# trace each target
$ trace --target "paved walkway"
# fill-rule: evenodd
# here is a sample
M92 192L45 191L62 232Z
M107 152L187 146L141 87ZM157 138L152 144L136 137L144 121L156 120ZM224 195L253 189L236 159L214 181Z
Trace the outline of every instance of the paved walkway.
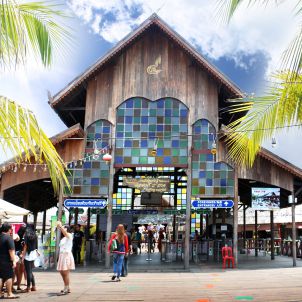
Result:
M155 269L148 263L148 268L144 271L138 266L129 266L129 275L120 282L111 282L111 271L105 270L101 265L95 265L77 268L71 275L71 285L72 293L66 296L59 297L56 295L62 287L62 282L58 273L54 271L45 271L39 270L35 271L38 291L27 294L20 294L21 301L115 301L181 301L196 302L247 301L276 302L280 301L289 302L302 301L302 260L297 260L298 267L292 268L292 259L287 257L278 257L272 262L269 257L255 257L240 255L241 263L238 269L221 270L221 264L202 264L194 265L189 271L185 271L176 266L174 272L172 264L165 272Z

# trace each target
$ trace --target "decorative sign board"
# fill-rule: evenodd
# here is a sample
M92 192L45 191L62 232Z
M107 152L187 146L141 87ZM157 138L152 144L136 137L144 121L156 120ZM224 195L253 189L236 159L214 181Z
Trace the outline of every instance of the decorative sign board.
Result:
M170 190L170 179L158 178L144 178L140 179L134 178L124 178L122 183L126 186L134 188L144 192L169 192Z
M192 207L195 208L231 208L235 205L234 204L233 200L193 200L192 203Z
M71 207L82 207L99 208L105 208L107 205L107 200L103 199L66 199L64 202L64 206L68 208Z

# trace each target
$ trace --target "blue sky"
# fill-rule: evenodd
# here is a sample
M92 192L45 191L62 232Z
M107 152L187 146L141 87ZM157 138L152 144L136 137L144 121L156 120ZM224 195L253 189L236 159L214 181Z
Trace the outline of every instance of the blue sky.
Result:
M213 0L189 0L185 1L175 0L68 0L63 7L72 17L65 21L74 31L75 43L67 56L62 58L60 54L51 69L45 70L33 60L29 60L25 68L21 68L13 72L3 72L0 76L0 94L8 97L31 109L36 115L43 129L51 136L67 128L60 120L48 104L47 90L53 95L63 88L71 81L103 55L121 39L153 13L157 12L160 17L189 42L213 64L240 87L244 92L259 94L265 89L269 74L280 66L280 56L295 34L298 22L293 16L292 12L293 6L289 1L276 9L269 6L264 10L259 7L251 8L242 7L229 25L224 24L217 13L217 2ZM291 134L283 134L278 137L278 144L274 151L280 156L302 167L302 159L295 151L302 136L300 131L291 130ZM265 146L270 147L269 141Z

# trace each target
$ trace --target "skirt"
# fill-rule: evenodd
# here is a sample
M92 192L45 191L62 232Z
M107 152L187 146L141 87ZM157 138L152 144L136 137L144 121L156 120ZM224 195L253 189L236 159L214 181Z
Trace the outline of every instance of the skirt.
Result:
M13 271L12 262L3 260L0 260L0 279L4 279L5 280L9 279L13 277Z
M59 254L59 259L57 265L57 270L60 271L73 270L75 269L75 265L74 258L71 252L64 252Z

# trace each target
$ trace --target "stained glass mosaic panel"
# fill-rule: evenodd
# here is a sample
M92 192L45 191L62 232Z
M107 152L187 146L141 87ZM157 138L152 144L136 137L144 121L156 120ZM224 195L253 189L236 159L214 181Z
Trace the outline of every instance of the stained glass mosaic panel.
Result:
M186 106L176 99L168 98L161 99L157 101L149 101L143 98L131 98L119 106L117 110L115 165L117 167L130 166L163 166L167 167L172 166L183 167L187 167L188 145L187 135L188 133L188 110ZM153 148L156 148L156 155L152 154Z
M200 220L201 215L197 213L192 213L191 216L191 234L194 234L196 229L197 229L200 234L201 219Z
M132 201L132 188L118 188L118 189L117 193L114 193L113 196L113 209L121 209L126 210L131 209Z
M196 122L193 126L193 138L192 145L193 143L192 160L192 196L209 197L217 196L234 197L234 171L230 166L223 162L215 162L215 156L211 152L212 146L215 140L216 135L216 131L213 125L208 120L202 119Z
M108 147L109 143L109 139L111 132L111 124L105 120L99 120L87 127L87 136L85 149L85 153L82 159L77 161L77 163L70 164L69 168L68 179L72 189L71 195L86 196L104 196L108 195L109 175L109 166L102 159L103 154L94 155L94 148L101 150Z

